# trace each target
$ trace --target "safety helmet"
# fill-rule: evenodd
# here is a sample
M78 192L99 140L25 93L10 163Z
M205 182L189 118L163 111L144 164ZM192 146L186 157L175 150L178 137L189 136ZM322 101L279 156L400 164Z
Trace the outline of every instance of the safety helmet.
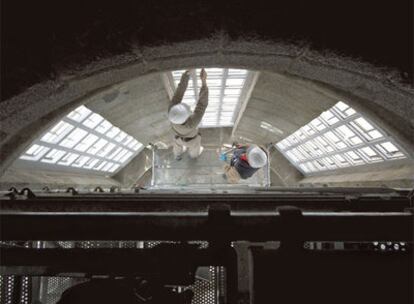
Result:
M256 145L252 145L246 150L247 160L249 164L252 168L261 168L267 164L268 158L266 152L262 149Z
M191 110L190 107L186 104L180 103L175 105L169 110L168 117L169 121L174 124L183 124L189 118L191 114Z

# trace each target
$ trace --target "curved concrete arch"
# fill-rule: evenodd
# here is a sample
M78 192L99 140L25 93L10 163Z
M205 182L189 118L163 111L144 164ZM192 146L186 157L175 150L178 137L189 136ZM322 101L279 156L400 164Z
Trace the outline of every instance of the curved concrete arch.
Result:
M1 117L2 129L0 136L1 166L2 173L39 133L43 132L49 125L92 96L131 79L157 72L202 66L209 67L233 67L279 74L305 86L310 90L318 91L337 99L344 99L357 108L361 108L375 119L381 120L391 132L403 140L406 147L412 152L414 128L414 90L394 80L392 75L370 65L331 54L321 54L311 50L307 47L262 41L233 40L221 36L213 38L155 47L141 47L131 48L129 52L110 58L99 60L70 71L61 71L57 80L37 84L24 92L2 103Z

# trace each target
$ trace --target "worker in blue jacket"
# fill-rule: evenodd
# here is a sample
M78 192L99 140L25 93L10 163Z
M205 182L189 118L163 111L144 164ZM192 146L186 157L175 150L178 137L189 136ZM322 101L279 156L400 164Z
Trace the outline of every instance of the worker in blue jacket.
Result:
M247 179L254 175L258 170L266 165L268 161L268 157L266 151L262 148L256 145L237 145L233 151L233 154L230 161L230 164L224 167L225 175L226 179L231 183L237 183L241 179Z

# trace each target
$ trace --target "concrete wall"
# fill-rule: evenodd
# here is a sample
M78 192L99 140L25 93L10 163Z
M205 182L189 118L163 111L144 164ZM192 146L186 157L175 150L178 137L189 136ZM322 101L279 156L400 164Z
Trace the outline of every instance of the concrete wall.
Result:
M32 189L41 189L47 185L50 189L66 189L69 187L73 187L77 189L92 189L98 186L105 188L109 188L112 186L120 186L120 183L114 179L103 176L99 176L93 175L72 173L47 170L35 170L35 171L22 168L18 168L10 167L2 177L0 177L0 190L7 190L13 186L19 188L28 187Z
M151 171L152 165L152 151L148 149L145 149L133 159L121 170L117 174L113 176L113 179L117 181L124 187L129 188L135 185L140 178L148 171Z
M310 176L303 179L299 182L300 185L309 186L313 185L318 186L384 186L400 188L414 188L414 163L409 160L401 160L399 161L391 161L387 163L380 163L354 167L331 171L327 171L321 174L314 176Z
M264 144L271 142L275 143L281 140L295 131L319 115L324 111L333 106L338 100L325 92L320 88L307 85L303 81L287 76L273 73L261 72L254 88L249 101L238 126L234 133L236 137L245 137L250 138L259 143ZM262 122L266 122L278 129L275 133L260 127Z
M284 157L277 149L273 148L270 153L271 175L271 186L286 186L290 187L297 186L304 176Z

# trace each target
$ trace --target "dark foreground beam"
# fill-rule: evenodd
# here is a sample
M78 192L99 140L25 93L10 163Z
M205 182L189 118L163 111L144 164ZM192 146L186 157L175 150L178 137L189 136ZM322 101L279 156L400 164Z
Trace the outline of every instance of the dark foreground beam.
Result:
M30 199L17 200L5 199L0 199L0 210L11 211L80 212L150 212L161 211L194 212L207 211L210 206L221 204L226 204L234 211L257 211L261 212L268 211L273 212L277 207L289 205L298 207L302 210L329 211L365 211L388 212L400 212L410 207L410 201L407 196L394 193L360 193L356 191L343 193L337 192L325 194L321 188L320 192L310 193L268 193L264 192L253 194L249 193L241 194L112 194L108 193L75 195L42 194Z
M358 213L332 212L306 213L292 221L285 218L278 213L241 213L229 215L220 221L212 220L207 213L178 213L162 212L158 213L84 212L61 213L43 212L9 212L1 211L0 216L0 240L142 240L232 240L267 241L284 239L294 237L302 240L341 241L413 241L413 213Z

